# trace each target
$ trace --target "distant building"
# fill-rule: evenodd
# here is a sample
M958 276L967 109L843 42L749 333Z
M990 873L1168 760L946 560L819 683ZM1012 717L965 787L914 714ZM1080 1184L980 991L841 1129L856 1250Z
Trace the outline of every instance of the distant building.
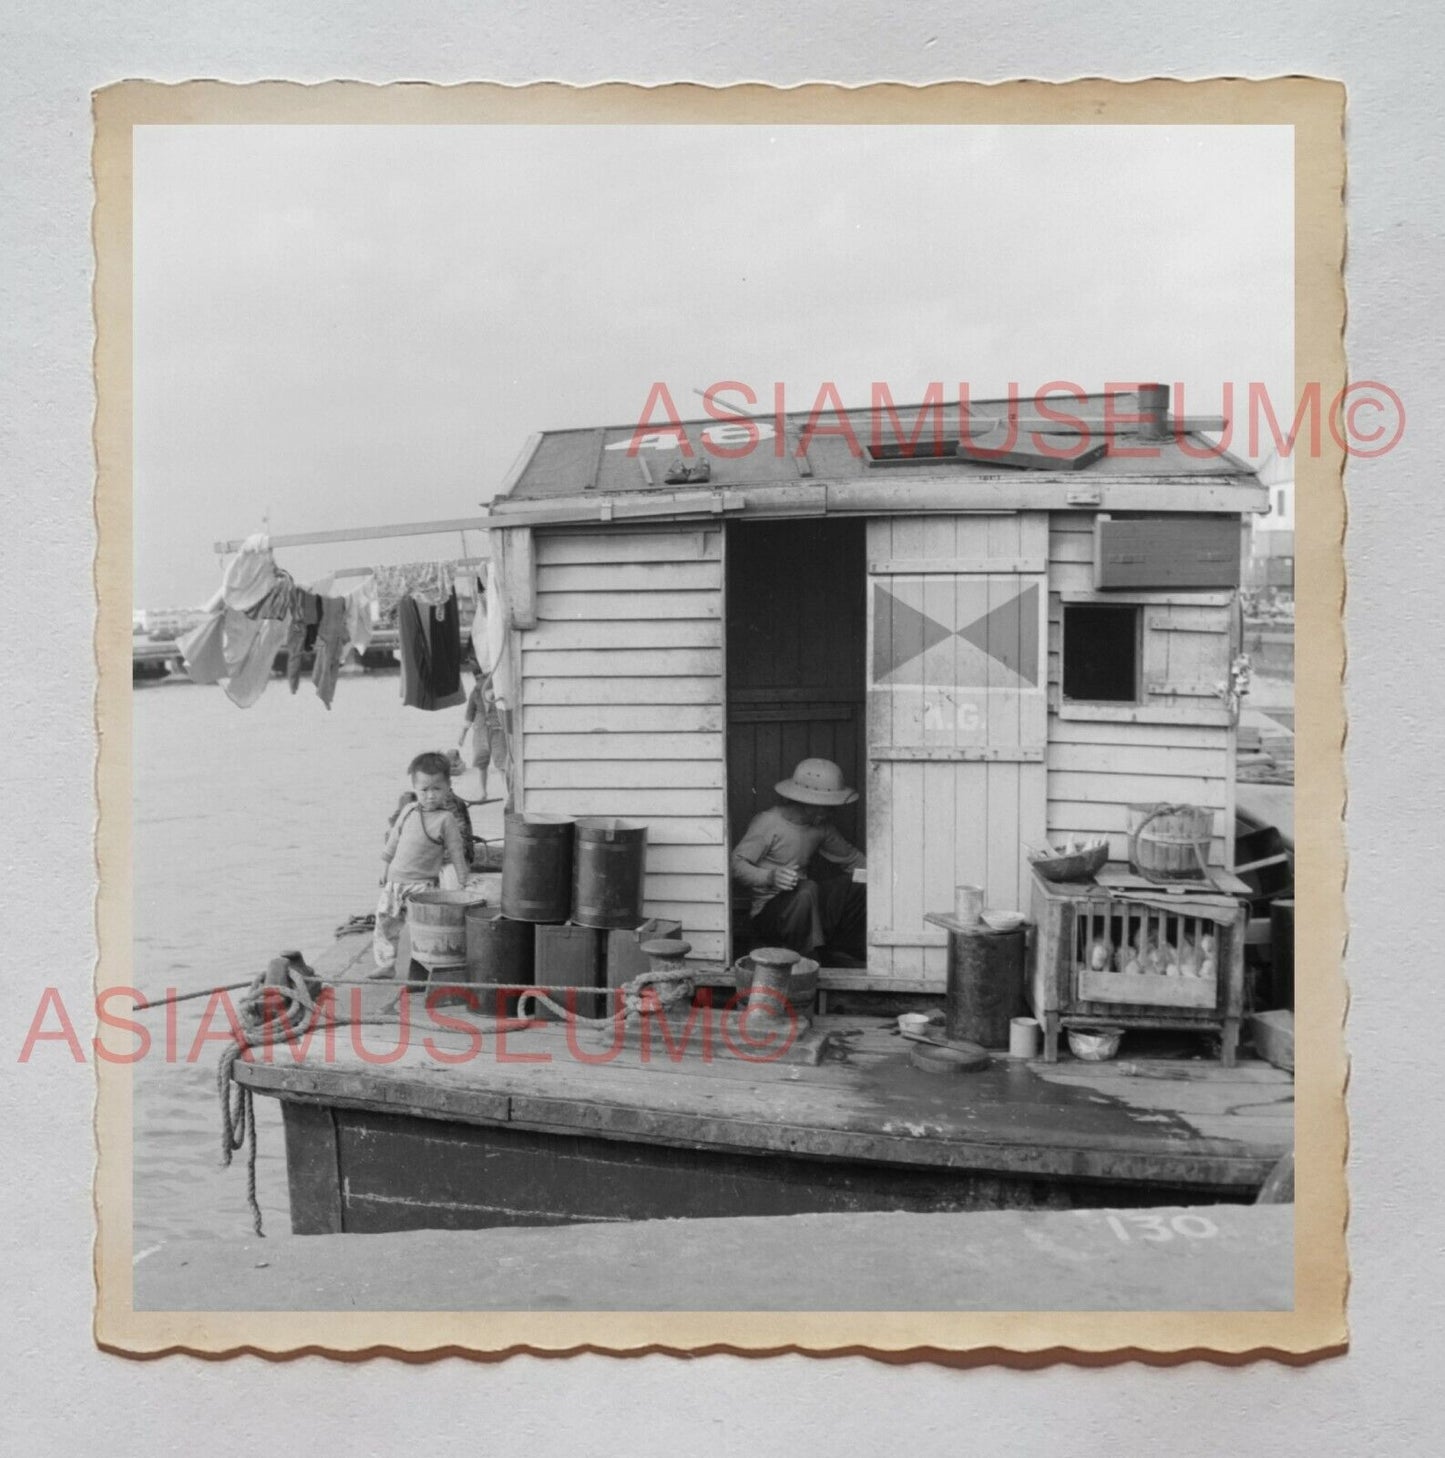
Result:
M1269 482L1270 511L1252 519L1249 536L1249 555L1246 563L1245 586L1257 590L1270 588L1292 597L1294 585L1294 532L1295 484L1293 480Z

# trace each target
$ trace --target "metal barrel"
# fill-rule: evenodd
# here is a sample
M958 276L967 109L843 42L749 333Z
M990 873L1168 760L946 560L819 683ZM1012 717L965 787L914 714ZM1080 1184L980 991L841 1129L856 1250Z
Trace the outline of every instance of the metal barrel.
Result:
M1009 1046L1011 1020L1024 1012L1025 928L1005 932L996 932L982 925L966 930L949 930L945 1029L948 1039L972 1042L986 1048L1003 1049Z
M630 929L643 920L643 882L647 829L644 824L608 817L589 817L576 820L572 893L572 919L579 924L604 929Z
M466 966L468 982L489 990L497 985L531 986L534 982L535 928L532 923L510 919L491 906L478 906L468 910L466 917ZM482 990L480 1010L484 1015L502 1015L516 998Z
M571 905L574 823L570 817L530 813L509 814L505 821L501 903L502 914L515 920L536 923L558 923L568 920Z

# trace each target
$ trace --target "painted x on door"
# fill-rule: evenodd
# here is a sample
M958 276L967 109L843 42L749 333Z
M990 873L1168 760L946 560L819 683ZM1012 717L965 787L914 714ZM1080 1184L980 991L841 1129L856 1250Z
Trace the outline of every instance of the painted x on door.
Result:
M870 966L913 976L943 971L942 935L924 925L924 912L951 909L957 883L983 884L989 906L1019 908L1026 897L1023 843L1044 836L1047 645L1046 516L1039 512L1006 516L899 519L870 522L868 688Z

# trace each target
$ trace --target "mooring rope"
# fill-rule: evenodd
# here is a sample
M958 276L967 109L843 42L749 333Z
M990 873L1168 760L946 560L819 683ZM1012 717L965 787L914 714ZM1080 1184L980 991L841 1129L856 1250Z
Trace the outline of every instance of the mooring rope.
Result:
M696 988L693 976L685 971L668 970L644 972L621 988L622 998L614 1010L600 1017L582 1017L538 989L523 989L518 1000L518 1016L523 1017L539 1003L559 1016L576 1024L591 1026L604 1026L630 1014L656 1009L666 1011L681 1003L690 1004ZM650 1000L644 996L645 991L653 986L660 989ZM555 991L593 991L585 988L556 988Z
M315 1012L315 1003L305 975L310 969L291 960L278 958L286 968L286 984L266 981L269 972L257 975L239 1005L240 1024L235 1042L224 1050L216 1070L221 1120L221 1167L230 1167L234 1153L247 1144L247 1197L256 1236L264 1237L263 1220L256 1191L257 1134L252 1090L234 1079L234 1063L251 1048L293 1039Z
M216 1070L220 1111L222 1168L231 1166L235 1152L246 1146L247 1198L256 1235L264 1238L263 1219L256 1188L257 1136L253 1091L234 1077L235 1063L251 1049L293 1041L307 1030L320 1011L307 974L316 975L305 963L278 958L286 967L286 983L267 982L268 971L255 977L240 1002L236 1040L223 1051ZM537 989L522 990L518 1003L518 1017L523 1019L538 1002L573 1024L604 1026L632 1014L690 1004L696 989L694 977L686 971L666 970L644 972L620 988L622 996L616 1009L602 1017L582 1017ZM400 1014L332 1020L336 1027L396 1023ZM558 987L554 991L601 992L605 989ZM487 1020L494 1023L511 1020L494 1016ZM410 991L409 981L398 992ZM372 985L386 986L369 978Z

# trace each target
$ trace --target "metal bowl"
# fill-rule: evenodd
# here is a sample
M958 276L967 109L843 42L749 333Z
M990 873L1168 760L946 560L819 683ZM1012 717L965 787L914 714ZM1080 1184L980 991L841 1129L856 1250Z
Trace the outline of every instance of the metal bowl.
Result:
M982 921L993 931L1003 933L1012 932L1025 925L1027 918L1024 914L1014 911L983 911Z
M1116 1055L1124 1032L1122 1028L1111 1027L1107 1028L1072 1028L1068 1030L1068 1041L1071 1052L1080 1060L1093 1062L1110 1060Z

